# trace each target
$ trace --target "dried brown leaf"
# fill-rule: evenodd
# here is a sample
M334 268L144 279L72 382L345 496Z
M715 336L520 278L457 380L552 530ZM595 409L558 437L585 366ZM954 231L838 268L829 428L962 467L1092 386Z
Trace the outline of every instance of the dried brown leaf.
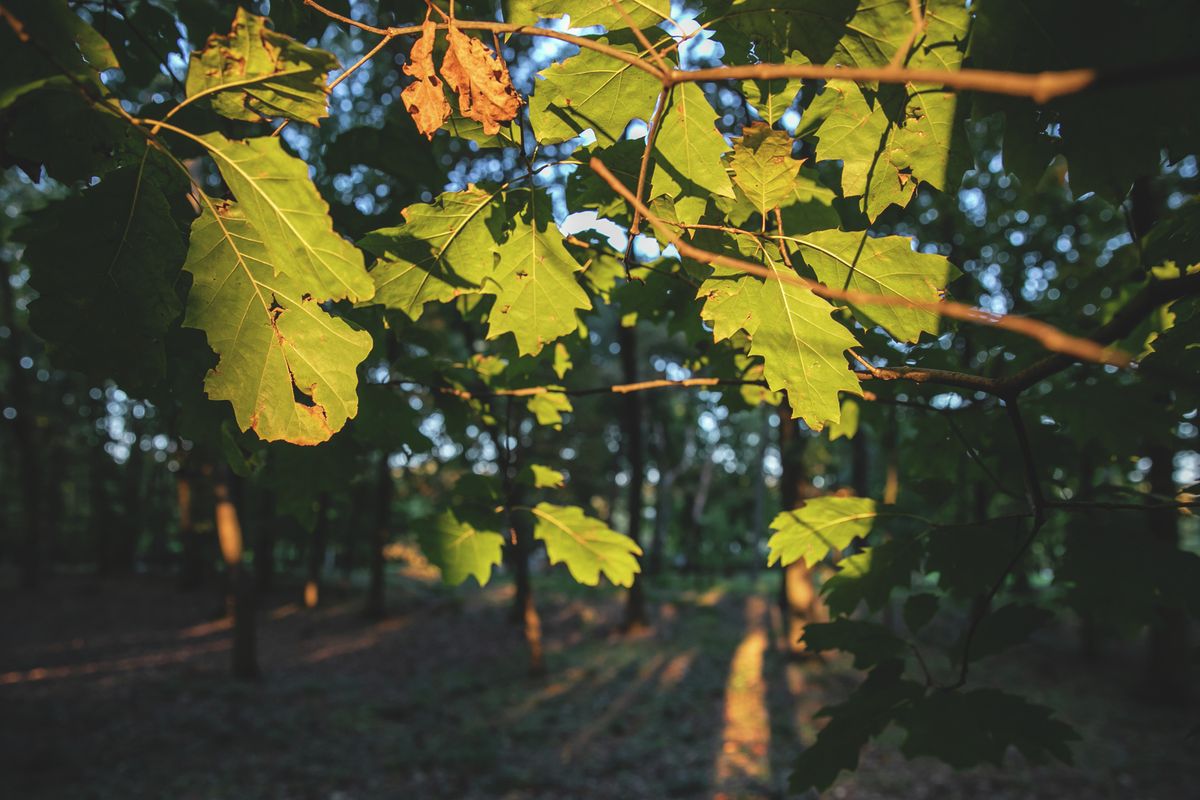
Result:
M505 62L482 42L463 33L451 22L447 32L449 49L442 63L441 73L450 87L458 94L460 111L465 117L481 122L485 134L494 135L499 131L499 124L515 118L521 106L521 99L513 85Z
M436 75L432 56L436 38L436 24L427 18L422 27L422 35L410 50L409 63L403 66L404 73L416 79L402 91L402 97L406 110L410 113L420 132L430 139L451 114L451 109L445 97L441 82Z

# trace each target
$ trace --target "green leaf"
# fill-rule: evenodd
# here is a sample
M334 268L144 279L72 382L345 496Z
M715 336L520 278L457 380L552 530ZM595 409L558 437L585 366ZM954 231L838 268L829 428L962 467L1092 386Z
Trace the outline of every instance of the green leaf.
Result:
M593 50L582 50L580 53L550 67L542 73L544 80L538 81L529 105L530 121L539 141L546 144L568 140L590 129L594 132L598 143L604 146L621 140L626 127L633 118L650 120L662 84L646 71ZM626 45L613 45L616 49L636 55L637 48Z
M838 571L825 582L822 591L830 611L835 614L850 614L863 602L872 612L883 607L897 588L907 588L911 580L911 574L920 568L921 551L914 536L890 539L839 561Z
M907 205L920 181L942 191L957 185L970 160L959 116L956 93L911 84L871 87L832 81L807 111L797 136L815 136L818 159L843 161L842 188L845 196L864 196L864 211L872 221L890 205ZM929 25L906 65L912 68L951 71L960 69L970 16L962 2L931 3L925 12ZM877 31L891 53L903 41L912 22L902 18L905 3L895 1L874 6L871 13L880 12L868 25L862 12L855 16L852 27L866 32Z
M781 512L771 523L771 529L775 532L768 541L769 552L768 567L777 564L785 567L797 561L804 561L810 568L831 553L845 549L854 538L867 536L877 516L874 500L866 498L828 496L810 499L797 510Z
M562 488L565 479L563 473L557 470L537 464L531 464L522 471L521 478L536 488Z
M765 80L746 80L742 85L744 94L748 102L757 110L764 121L770 126L779 121L795 100L802 86L802 81L797 78L774 78ZM778 48L770 42L762 42L756 46L755 51L761 63L796 65L805 63L804 59L791 55L784 57Z
M513 333L520 355L535 355L548 343L576 329L576 310L590 310L593 306L574 275L582 268L566 249L561 235L554 223L549 197L541 190L530 192L530 201L507 240L499 248L499 263L485 286L485 291L496 295L495 303L488 317L488 339L495 339L506 333Z
M631 586L640 567L636 558L643 552L631 538L611 530L600 521L586 516L580 508L541 503L531 510L537 519L534 534L535 538L544 542L551 564L565 563L574 579L585 585L597 585L601 574L617 586Z
M323 309L318 289L279 271L261 230L250 221L238 204L205 198L202 214L193 224L185 269L194 275L184 325L203 330L220 361L204 382L210 399L231 401L240 429L253 429L262 439L314 445L328 439L357 413L357 366L371 350L371 337Z
M845 702L821 710L818 715L830 717L829 722L820 732L815 743L804 750L796 761L794 771L789 780L789 789L798 793L814 787L823 790L832 784L842 769L856 769L861 750L872 737L880 733L905 709L924 694L920 685L902 678L903 662L898 659L877 666Z
M910 633L915 634L923 628L934 616L938 610L939 600L936 595L927 593L911 595L905 602L902 614L905 623Z
M785 282L781 277L795 273L777 262L769 249L759 246L759 257L777 278L766 280L731 269L719 268L702 284L698 296L706 298L701 317L713 324L715 340L720 341L741 328L751 337L749 354L763 358L764 375L770 390L786 390L794 417L802 417L811 429L820 431L827 421L838 421L840 417L839 391L861 396L861 389L847 363L844 353L858 342L846 328L831 317L833 306L804 287Z
M922 698L899 715L899 722L909 733L901 749L907 757L933 756L960 770L986 761L1001 767L1007 749L1014 746L1031 763L1042 763L1052 757L1070 765L1072 761L1069 743L1080 738L1068 725L1053 718L1050 709L1029 703L1022 698L993 689L979 689L970 692L936 691Z
M926 572L939 572L939 586L958 599L968 600L988 590L1001 576L1006 566L1020 546L1022 540L1027 533L1022 520L1003 519L974 524L940 526L932 529L929 536Z
M664 194L674 198L682 192L694 196L714 195L733 198L733 190L722 159L729 147L714 125L716 114L698 85L689 82L675 86L671 93L655 139L653 154L655 168L651 182L651 198Z
M818 158L822 160L839 160L843 162L841 185L845 196L860 196L866 193L870 175L876 164L877 154L885 144L889 128L889 121L876 99L854 83L830 82L822 93L813 102L796 136L804 137L814 134ZM820 120L815 128L814 120Z
M1006 605L987 614L981 619L975 633L969 655L971 661L994 655L1029 640L1031 633L1053 621L1054 615L1049 610L1026 604L1015 603Z
M745 128L742 138L734 140L733 153L730 160L734 183L741 189L760 214L766 217L772 209L782 205L792 197L794 184L801 165L800 160L792 158L793 141L786 131L770 128L767 124L761 123Z
M787 239L796 254L813 270L821 281L829 286L923 303L938 303L941 292L960 272L943 256L916 252L910 239L904 236L871 237L864 232L847 232L830 229ZM932 311L897 305L850 305L855 314L866 326L879 325L901 341L916 342L923 331L936 335L940 328L941 317Z
M267 19L238 8L229 35L210 35L204 49L191 54L186 82L186 93L189 98L208 96L215 112L231 119L253 122L279 117L315 124L328 115L326 85L329 72L339 66L334 54L306 46L267 27Z
M854 655L854 668L865 669L889 659L902 656L906 648L906 643L880 624L858 620L841 619L826 623L809 623L805 625L803 639L807 648L812 651L841 650Z
M531 396L527 402L527 408L535 417L539 425L549 426L561 431L563 421L562 414L571 412L573 407L569 397L561 392L549 391Z
M446 511L420 529L419 540L422 551L429 560L441 570L443 582L449 585L460 584L473 575L480 586L486 585L490 579L493 568L501 563L504 538L499 533L478 530L468 522L460 521L452 511Z
M166 361L164 342L169 327L183 309L174 287L185 255L184 239L160 187L136 167L127 167L106 176L103 181L79 195L51 205L39 215L22 259L31 267L31 284L40 296L30 304L30 325L50 346L56 366L82 370L95 379L113 378L128 391L144 392L165 375Z
M452 136L476 143L481 149L494 148L519 147L520 143L518 139L519 133L519 126L515 126L511 123L498 123L499 127L497 134L488 134L483 131L483 122L464 117L458 112L453 112L442 128Z
M670 19L670 0L623 0L621 8L625 11L624 15L608 0L572 0L568 3L563 0L532 0L529 12L516 16L512 21L521 24L532 24L541 18L551 19L569 15L572 28L602 26L611 31L630 28L630 21L639 28L647 28Z
M557 342L555 346L553 362L552 367L555 374L560 380L564 377L566 373L572 369L573 365L570 354L565 344L561 342ZM593 278L595 274L589 272L588 277Z
M358 244L379 258L370 273L376 289L372 301L402 312L415 321L419 319L427 302L447 302L463 294L476 293L492 271L497 240L500 236L501 209L494 193L470 185L465 191L443 193L431 204L415 204L403 210L403 225L370 232Z
M0 109L6 108L22 96L43 87L53 86L73 89L76 83L94 88L97 95L103 94L99 73L119 66L110 46L95 30L69 8L65 0L6 0L4 7L6 14L0 21ZM19 25L28 39L19 39L13 25Z
M783 229L787 234L796 235L837 227L840 221L839 215L833 204L837 197L836 193L821 182L817 170L806 165L800 169L793 184L791 196L782 206Z
M305 290L321 300L348 299L356 303L374 295L374 286L364 266L362 253L333 230L327 206L309 177L307 164L285 153L278 137L261 137L242 141L228 139L218 133L210 133L198 138L212 155L225 181L237 199L240 211L260 236L267 260L275 270L295 279Z
M841 438L852 439L858 432L860 409L858 402L851 398L847 398L842 401L840 421L829 425L828 430L829 441L835 441Z

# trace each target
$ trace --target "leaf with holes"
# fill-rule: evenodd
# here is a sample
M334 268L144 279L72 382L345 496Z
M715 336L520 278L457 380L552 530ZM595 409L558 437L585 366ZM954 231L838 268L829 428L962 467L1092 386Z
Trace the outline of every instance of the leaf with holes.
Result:
M215 112L231 119L252 122L278 117L315 124L328 114L326 84L329 72L339 67L336 57L327 51L308 47L267 27L267 19L238 8L229 35L210 35L204 49L191 54L186 82L187 98L208 97Z
M209 398L230 401L240 428L254 430L262 439L314 445L330 438L357 412L357 367L371 350L371 336L321 308L319 294L300 280L277 272L263 235L237 204L204 198L202 214L193 224L185 269L194 275L183 325L203 330L220 360L204 381Z

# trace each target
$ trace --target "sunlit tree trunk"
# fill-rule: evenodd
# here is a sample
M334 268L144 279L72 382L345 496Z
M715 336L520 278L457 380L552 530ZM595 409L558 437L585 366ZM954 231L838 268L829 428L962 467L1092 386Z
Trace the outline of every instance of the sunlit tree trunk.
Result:
M1182 702L1190 694L1188 632L1188 618L1184 609L1177 606L1160 605L1155 611L1155 618L1149 629L1147 643L1147 676L1150 689L1157 699L1173 703ZM1157 445L1150 449L1151 466L1149 476L1151 492L1164 497L1175 497L1177 488L1173 476L1173 453L1168 447ZM1148 512L1149 534L1172 551L1179 548L1178 511L1173 508Z
M386 613L385 550L390 538L391 504L394 491L394 481L387 453L381 453L378 468L376 494L376 517L372 531L370 547L369 582L364 613L369 619L381 619Z
M640 392L628 392L622 399L622 444L629 470L627 502L628 518L628 536L640 545L644 503L645 457L643 437L643 405ZM623 623L623 630L633 631L645 628L648 622L644 592L644 576L637 575L628 593ZM619 326L618 333L624 383L634 383L638 380L637 359L637 335L635 326Z
M192 457L185 454L176 473L176 495L181 553L179 577L180 588L187 590L198 588L203 581L205 563L202 542L195 521L197 490L197 475Z
M10 279L10 267L6 264L0 276L0 290L3 294L3 307L9 332L6 351L9 373L8 390L11 405L17 411L16 416L10 423L17 449L24 529L20 542L21 583L26 588L36 588L42 581L44 524L41 505L42 497L40 476L42 465L38 455L39 450L26 370L21 365L23 350L21 329L17 321L16 297Z
M523 517L518 520L514 519L510 534L509 548L514 572L515 593L514 618L521 627L527 646L530 660L529 665L531 674L538 675L544 674L545 667L540 616L537 610L532 589L530 569L530 556L532 532Z
M821 609L813 580L812 568L798 560L785 568L781 580L778 600L781 613L784 651L795 656L804 653L805 647L801 639L807 622L815 620ZM783 510L794 510L801 502L806 494L807 476L802 462L807 439L801 435L797 422L791 418L790 408L785 400L779 405L778 414L780 436L779 440L782 469L780 497Z
M243 535L227 469L224 465L217 469L213 486L215 505L215 520L221 552L226 565L230 584L229 611L233 619L232 673L236 679L254 679L259 675L256 652L255 600L253 582L243 563Z
M329 509L329 499L327 493L322 493L319 499L315 524L309 541L307 575L303 598L305 607L311 609L319 605L321 584L327 545Z

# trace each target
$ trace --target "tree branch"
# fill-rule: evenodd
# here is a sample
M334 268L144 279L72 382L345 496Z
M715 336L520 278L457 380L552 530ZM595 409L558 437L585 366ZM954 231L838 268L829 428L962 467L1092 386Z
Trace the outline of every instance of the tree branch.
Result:
M593 157L589 162L592 169L615 191L634 207L640 209L643 217L673 243L681 255L707 264L725 266L769 280L776 280L805 288L822 298L864 305L892 305L931 311L939 315L963 321L1005 329L1034 339L1047 349L1078 359L1128 368L1132 361L1131 356L1118 349L1104 347L1090 340L1072 336L1049 324L1031 318L997 314L956 302L920 302L897 296L886 296L851 290L839 289L802 277L792 272L780 273L746 260L701 249L691 244L674 231L671 225L658 218L612 174L598 158Z

